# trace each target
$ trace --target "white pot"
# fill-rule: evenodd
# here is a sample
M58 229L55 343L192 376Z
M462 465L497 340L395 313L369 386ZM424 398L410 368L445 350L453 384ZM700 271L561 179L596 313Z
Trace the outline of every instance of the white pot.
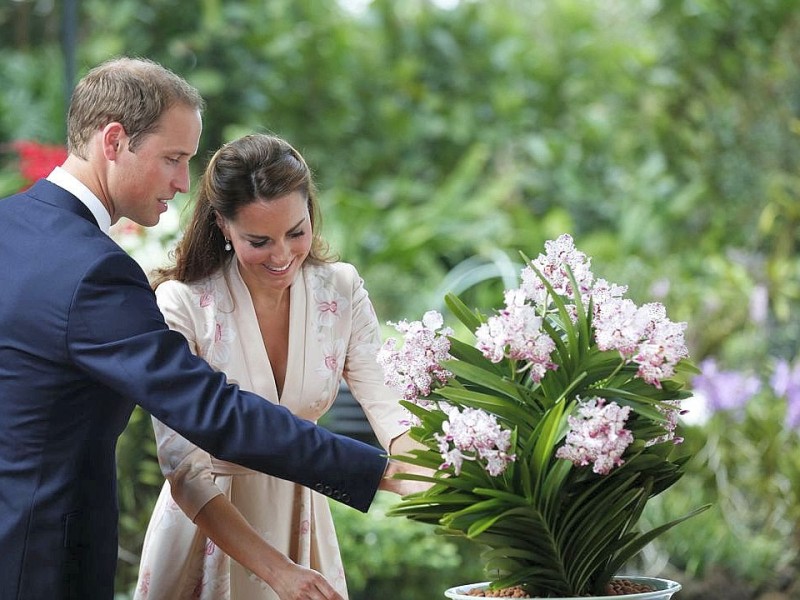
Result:
M607 596L577 597L551 598L550 600L651 600L668 600L682 587L679 583L670 580L650 577L628 576L621 576L614 579L625 579L636 583L645 584L653 588L653 591L620 595ZM475 596L465 594L474 589L482 589L488 587L489 582L482 582L454 587L445 591L445 596L452 600L476 600ZM484 597L483 600L508 600L508 598L492 597Z

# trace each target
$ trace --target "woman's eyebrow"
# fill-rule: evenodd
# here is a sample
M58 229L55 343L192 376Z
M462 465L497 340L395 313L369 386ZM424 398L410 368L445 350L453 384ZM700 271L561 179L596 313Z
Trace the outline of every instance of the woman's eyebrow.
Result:
M253 240L260 240L258 241L270 239L270 236L262 236L254 234L244 234L249 238ZM305 221L307 217L304 217L294 225L287 230L286 233L290 233L295 230L302 225Z

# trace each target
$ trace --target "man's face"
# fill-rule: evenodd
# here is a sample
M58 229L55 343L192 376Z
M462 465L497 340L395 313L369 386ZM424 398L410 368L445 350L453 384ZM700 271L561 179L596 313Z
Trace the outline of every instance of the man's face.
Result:
M109 163L107 183L108 187L107 194L113 223L125 217L143 226L153 226L157 224L161 214L167 210L167 202L179 192L188 192L190 179L188 162L197 152L202 126L202 121L199 111L184 105L176 105L165 112L160 119L157 129L140 140L135 152L130 150L130 138L126 135L121 136L119 149L114 160Z

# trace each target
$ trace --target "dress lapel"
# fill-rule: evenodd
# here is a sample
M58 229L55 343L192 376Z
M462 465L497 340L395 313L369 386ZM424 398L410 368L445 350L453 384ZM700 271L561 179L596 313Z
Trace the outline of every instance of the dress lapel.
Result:
M228 282L233 303L232 316L234 320L237 334L240 339L242 358L246 366L246 370L252 385L252 391L266 397L275 403L280 403L272 369L261 334L254 306L248 288L241 277L236 259L232 258L227 274L222 280Z
M306 270L303 266L298 272L290 288L289 336L288 343L287 370L284 386L284 397L288 399L297 399L299 406L293 411L297 414L302 414L304 403L300 405L299 400L304 398L306 394L305 387L307 382L306 375L309 372L307 362L315 344L306 339L308 323L307 306L309 301L305 277Z

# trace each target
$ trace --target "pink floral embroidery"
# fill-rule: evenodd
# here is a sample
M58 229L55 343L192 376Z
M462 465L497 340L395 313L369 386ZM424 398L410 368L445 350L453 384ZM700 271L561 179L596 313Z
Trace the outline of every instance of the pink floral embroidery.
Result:
M299 530L300 534L304 535L309 533L310 529L310 524L308 520L303 520L300 524Z
M216 368L221 369L226 365L230 358L231 349L231 345L235 337L235 330L231 327L227 318L224 314L220 318L209 322L210 331L214 340L210 342L209 347L204 353L204 357L208 360L210 364Z
M328 311L332 313L332 314L336 314L338 306L336 300L331 302L324 302L320 303L319 308L322 313Z
M336 289L328 289L321 287L314 291L314 295L317 312L316 319L318 327L331 327L336 323L343 311L347 309L349 305L349 301L344 297L337 293Z
M205 548L205 553L208 557L209 556L213 554L216 548L216 546L214 542L210 540L207 540Z
M192 593L192 598L196 600L200 600L204 587L204 581L201 579L196 585Z
M148 569L143 575L140 582L138 590L142 595L143 598L147 598L149 594L149 589L151 577L150 571Z
M202 309L203 308L213 305L213 294L207 291L200 294L199 305Z
M340 370L341 361L345 360L346 350L345 344L343 340L332 340L323 344L322 350L323 356L321 363L318 363L316 371L319 376L326 379L336 379L337 381L341 371Z

